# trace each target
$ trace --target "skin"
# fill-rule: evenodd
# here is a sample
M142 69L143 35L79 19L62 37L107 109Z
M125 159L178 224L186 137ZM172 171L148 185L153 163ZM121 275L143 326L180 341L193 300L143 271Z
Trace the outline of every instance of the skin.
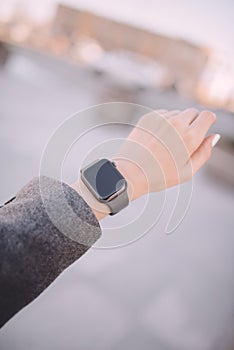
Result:
M160 110L142 116L125 141L119 151L112 159L115 163L118 169L127 181L128 187L127 189L130 201L132 201L150 192L157 192L189 180L208 160L211 155L213 146L212 145L215 135L205 136L216 120L215 114L209 111L204 111L200 112L196 109L190 108L183 111L173 110L174 111ZM99 202L94 198L80 179L71 186L84 198L92 209L95 215L99 221L109 214L109 208L104 204Z

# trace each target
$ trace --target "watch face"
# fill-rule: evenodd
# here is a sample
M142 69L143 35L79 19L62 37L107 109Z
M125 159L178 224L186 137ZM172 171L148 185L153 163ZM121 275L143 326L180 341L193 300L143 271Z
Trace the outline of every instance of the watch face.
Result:
M107 200L117 192L120 192L125 189L126 181L121 174L116 168L113 163L106 159L101 159L82 170L81 175L83 180L96 197L100 200Z

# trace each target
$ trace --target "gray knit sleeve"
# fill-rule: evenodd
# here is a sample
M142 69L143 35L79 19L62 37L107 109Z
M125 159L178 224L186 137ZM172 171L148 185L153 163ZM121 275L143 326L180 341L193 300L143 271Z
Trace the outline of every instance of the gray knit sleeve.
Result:
M76 236L86 237L87 244L83 244L77 240L70 239L67 235L61 232L51 220L45 208L41 195L39 183L39 178L36 178L19 191L14 200L0 208L0 326L4 325L10 318L39 295L45 288L51 284L58 275L71 264L85 253L89 248L101 235L101 231L97 220L92 211L85 201L69 186L56 180L49 178L44 178L44 182L47 186L50 200L54 211L63 212L63 208L59 207L59 202L56 196L57 188L62 188L64 196L69 206L79 219L73 227L73 230ZM63 227L66 228L66 224L71 226L71 221L69 217L63 214ZM53 190L53 196L50 195L51 189Z

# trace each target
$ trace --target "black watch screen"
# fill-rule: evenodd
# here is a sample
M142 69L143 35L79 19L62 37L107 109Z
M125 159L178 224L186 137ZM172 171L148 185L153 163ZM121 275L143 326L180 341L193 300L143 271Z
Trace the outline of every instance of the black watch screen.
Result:
M106 201L116 194L116 193L120 193L125 190L126 186L126 181L122 175L115 166L115 164L107 159L100 159L91 164L84 168L81 172L81 178L85 183L91 191L98 199L102 201Z

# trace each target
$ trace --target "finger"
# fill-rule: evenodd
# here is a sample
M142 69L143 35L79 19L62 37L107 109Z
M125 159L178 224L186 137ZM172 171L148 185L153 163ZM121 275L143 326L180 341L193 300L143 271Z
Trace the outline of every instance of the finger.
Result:
M185 126L187 126L191 124L197 117L199 115L199 111L197 109L193 108L189 108L180 113L177 118L179 119L177 120L183 122Z
M191 124L191 128L196 128L200 131L202 131L206 130L206 133L210 127L216 120L216 116L213 112L204 110L206 111L202 111L197 117Z
M212 149L219 140L220 139L220 135L218 134L212 134L204 139L203 141L196 151L192 154L191 158L190 158L192 163L193 173L194 174L205 164L210 157L212 150Z
M182 112L179 110L171 110L173 111L168 111L165 115L166 118L170 118L176 116Z
M157 109L159 110L155 110L155 113L162 115L160 114L165 114L169 111L165 109Z
M207 111L202 111L195 120L190 126L188 130L186 130L186 134L184 136L185 141L186 139L186 144L191 155L198 148L203 141L205 137L205 136L212 124L216 121L216 117L214 113Z
M180 113L180 110L174 110L170 111L165 111L161 113L158 114L165 119L167 119L167 120L176 116Z

